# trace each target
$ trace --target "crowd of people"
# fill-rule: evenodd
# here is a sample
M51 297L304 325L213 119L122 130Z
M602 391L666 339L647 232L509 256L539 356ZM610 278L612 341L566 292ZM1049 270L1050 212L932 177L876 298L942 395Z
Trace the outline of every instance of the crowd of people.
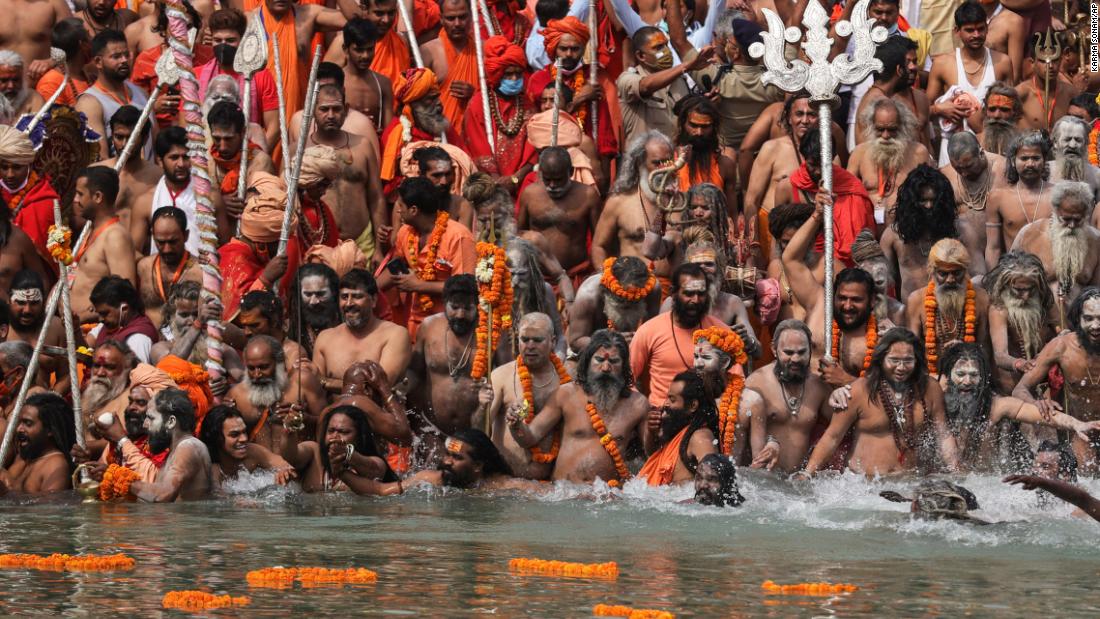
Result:
M1066 495L1077 475L1096 475L1100 459L1100 267L1099 74L1090 72L1081 26L1087 3L869 0L866 17L889 34L873 53L881 67L837 93L830 131L818 131L820 102L778 89L757 53L770 21L807 30L818 1L488 0L487 8L462 0L64 2L0 0L22 16L18 30L0 30L0 422L14 446L0 472L0 493L16 496L68 491L76 468L98 480L112 464L137 474L129 493L145 501L192 500L219 493L242 472L271 471L274 484L298 483L304 491L394 495L421 484L538 492L549 482L694 484L697 502L739 505L737 466L802 478L844 468L870 476L986 471ZM98 159L64 184L45 167L41 135L25 122L50 98L77 111ZM68 286L81 349L78 375L70 375L65 322L49 301L57 280ZM92 230L62 279L53 205L59 199L68 228ZM158 84L185 44L169 25L182 14L192 32L192 63L179 84ZM827 4L833 58L852 51L839 22L861 18L850 0ZM267 44L267 66L250 73L237 55ZM822 136L832 141L831 192L822 185ZM184 121L192 103L201 106L203 127ZM823 227L833 227L833 255L826 256ZM787 42L788 61L804 52Z

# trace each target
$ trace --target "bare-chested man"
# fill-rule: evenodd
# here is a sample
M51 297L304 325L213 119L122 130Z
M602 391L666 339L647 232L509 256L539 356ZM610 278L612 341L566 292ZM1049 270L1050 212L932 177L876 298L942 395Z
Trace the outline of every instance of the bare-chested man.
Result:
M1059 305L1063 307L1080 293L1083 287L1100 285L1100 231L1090 224L1093 213L1093 192L1086 183L1074 181L1061 181L1054 185L1051 195L1052 213L1050 217L1032 222L1021 229L1011 249L1029 252L1037 256L1045 266L1046 276Z
M71 407L58 395L53 393L40 393L28 398L20 412L14 436L17 456L9 467L0 470L0 495L39 495L63 491L71 488L72 461L69 454L76 441Z
M139 197L152 191L163 175L163 169L155 163L146 159L142 155L140 145L147 142L152 123L146 123L139 138L134 150L126 161L122 169L118 171L119 181L119 192L115 202L116 211L123 226L129 230L131 214L135 203ZM111 151L117 156L92 164L94 166L104 166L114 169L118 158L130 137L141 113L139 109L131 105L126 105L119 108L109 120Z
M526 409L525 420L529 423L533 421L560 386L572 380L561 361L554 353L556 342L550 317L544 313L533 312L525 315L518 325L519 347L516 360L493 369L491 384L482 387L482 399L491 394L492 400L489 410L493 440L516 476L524 478L542 480L550 478L561 441L560 428L556 428L531 449L520 447L505 426L505 414L514 404Z
M1028 20L1015 11L1006 7L998 0L987 0L981 3L988 17L988 28L986 40L986 46L990 49L1006 54L1010 60L1012 67L1012 83L1018 83L1022 77L1026 52L1025 47L1033 43L1029 36Z
M128 8L116 8L116 3L111 0L87 0L83 9L76 14L83 22L89 38L93 37L101 31L108 29L123 32L129 25L138 20L139 16L133 11Z
M715 244L708 239L698 241L688 246L684 252L684 262L699 265L708 276L709 314L724 324L728 325L744 340L746 352L752 357L756 357L760 352L760 344L755 336L744 301L739 296L722 290L721 274L725 272L725 257L720 256ZM674 301L670 296L661 303L661 313L672 309Z
M625 482L630 472L626 469L624 452L633 440L643 438L649 406L647 398L632 388L633 381L627 344L621 335L613 331L601 330L595 332L578 360L576 381L560 387L551 397L537 417L528 425L515 405L508 412L507 421L511 434L519 446L529 448L538 444L562 423L562 440L551 479L587 483L600 479L619 485Z
M289 13L293 20L294 35L298 47L296 56L301 65L290 69L284 64L282 71L284 83L293 77L298 78L303 71L308 71L309 61L313 56L312 40L316 34L340 31L346 23L346 19L340 10L322 5L300 3L295 0L265 0L261 6L247 16L252 20L256 14L263 20L266 29L282 28L284 20ZM289 51L280 50L282 63L287 63L291 57ZM274 76L273 63L274 57L269 55L268 66ZM302 101L295 101L290 109L297 110L302 105ZM297 84L291 91L305 92Z
M238 105L230 101L219 101L212 106L206 115L210 139L210 156L214 164L211 182L215 207L225 212L231 222L238 222L244 207L244 201L238 193L241 155L246 142L244 113ZM247 173L250 177L257 172L264 172L275 175L275 168L270 156L248 139ZM159 166L155 166L158 173L164 174Z
M1027 371L1011 395L1027 402L1035 403L1046 418L1063 409L1060 403L1064 397L1064 412L1073 417L1088 422L1100 420L1099 409L1093 404L1100 396L1100 381L1092 379L1100 373L1100 288L1090 287L1083 290L1074 300L1067 314L1069 332L1058 336L1047 344L1037 358L1034 367ZM1074 437L1073 449L1079 462L1093 475L1097 469L1097 435L1093 434L1090 444ZM1049 382L1048 374L1056 364L1064 380L1061 397L1050 392L1040 400L1032 392L1039 384ZM1095 375L1093 369L1099 370Z
M31 344L21 341L0 342L0 437L5 432L16 402L17 396L22 384L33 350ZM44 391L41 387L32 386L28 392L29 396Z
M244 338L251 338L257 335L265 335L273 337L282 343L285 358L289 360L289 365L293 368L299 360L308 360L309 356L304 348L286 334L283 304L279 296L269 291L252 291L245 294L241 301L235 323L240 329Z
M1020 251L1010 251L1001 257L1000 261L988 275L984 284L989 292L990 304L988 319L994 362L992 374L999 393L1006 394L1011 392L1023 374L1034 366L1035 359L1044 346L1057 332L1060 317L1055 307L1055 298L1046 278L1046 267L1036 255Z
M0 26L0 49L10 49L19 54L29 65L27 69L27 77L30 83L36 83L41 76L54 65L50 58L51 30L58 21L72 17L72 13L67 3L63 0L3 0L0 4L0 13L8 16L4 21L8 26Z
M973 128L979 141L986 152L1006 156L1010 145L1021 132L1017 124L1022 113L1019 95L1013 87L1003 82L996 82L989 87L983 104L982 115L982 126Z
M29 88L25 76L24 60L19 54L9 49L2 49L0 53L0 92L3 96L0 106L0 123L13 125L20 116L29 113L34 114L44 103L44 98L33 88Z
M149 351L150 363L157 364L166 357L172 355L204 368L208 361L208 348L211 342L208 338L206 326L209 321L220 319L223 309L216 298L202 298L202 286L197 280L184 280L171 287L161 313L162 323L158 331L162 341L154 343ZM228 387L227 381L236 382L243 378L244 370L239 353L228 344L221 341L222 363L227 373L225 377L211 382L211 389L220 397Z
M343 316L343 323L319 333L313 351L313 362L327 390L339 392L343 387L342 378L349 367L357 361L370 360L379 363L393 384L401 380L409 364L412 353L408 332L404 327L381 319L373 314L373 309L378 292L377 284L369 272L361 269L352 269L339 282L339 303Z
M814 205L797 203L776 205L768 215L768 230L773 245L772 256L767 269L768 277L776 280L780 287L780 308L776 320L794 319L801 320L806 319L806 310L794 295L783 262L782 256L789 243L814 211ZM824 263L821 259L821 254L815 251L812 245L801 259L819 284L823 284L824 274ZM873 233L869 231L873 242L878 245Z
M864 111L874 102L883 98L891 98L898 103L907 107L916 118L916 130L913 139L920 142L925 148L930 148L929 132L927 131L929 111L929 101L924 91L916 87L921 67L917 64L917 44L906 36L891 36L876 48L875 57L883 62L883 72L873 72L873 81L866 93L859 99L859 106L856 112L855 137L856 145L869 139L865 135L866 126L863 116Z
M894 221L882 236L880 243L893 271L894 281L899 282L898 299L906 299L914 291L923 288L928 283L928 275L925 269L930 248L943 238L955 238L959 235L956 223L957 211L953 189L944 174L929 166L923 164L912 171L899 189Z
M12 219L12 212L5 202L0 207L0 301L10 298L8 293L11 289L12 280L17 273L23 270L29 270L38 274L43 280L53 279L52 274L47 268L45 258L41 256L31 239Z
M136 285L137 281L133 244L129 234L119 221L115 205L119 187L119 178L112 168L99 166L87 168L78 174L73 201L73 209L86 221L92 222L92 229L85 244L74 257L77 268L75 278L72 283L71 304L73 311L82 322L99 322L99 318L91 304L90 297L93 287L103 278L110 276L121 276Z
M399 398L390 386L393 382L378 363L368 360L353 363L344 374L343 379L344 387L340 394L334 398L333 403L326 408L326 412L347 405L355 406L364 412L369 423L372 434L393 444L403 446L410 445L413 437L403 399Z
M572 277L576 285L597 267L590 262L584 244L576 241L588 236L595 228L598 221L600 208L600 196L593 187L572 180L573 167L568 151L560 147L547 147L539 156L539 181L530 185L521 192L519 199L519 214L517 222L519 230L533 230L542 234L546 239L553 254Z
M855 428L847 468L870 476L891 474L920 469L932 469L937 461L935 450L949 470L958 470L957 445L946 423L943 392L938 383L930 379L925 368L925 359L917 336L904 328L893 328L883 334L875 348L867 374L852 385L851 396L846 408L834 411L828 428L811 453L803 474L810 477L827 464L851 428ZM937 448L921 445L921 437L930 428L934 434Z
M1011 248L1018 233L1026 225L1049 218L1051 214L1050 198L1053 185L1048 182L1050 173L1048 164L1053 158L1051 142L1043 133L1036 131L1021 135L1010 145L1005 157L1005 178L1008 184L1005 188L992 190L987 202L987 240L985 259L987 265L995 265L999 260L1001 254Z
M307 263L300 267L291 284L287 309L288 324L287 337L301 346L301 357L312 358L317 337L325 330L338 326L341 322L341 313L339 305L339 277L330 267L321 263ZM295 358L291 354L287 358Z
M986 234L986 211L988 199L992 190L1001 188L1007 185L1004 175L1004 157L983 151L977 138L969 132L958 132L950 137L948 144L949 165L941 167L940 171L952 185L958 210L957 228L961 239L971 253L971 274L976 277L984 275L992 266L985 263Z
M795 472L801 468L810 450L812 432L820 419L829 419L833 411L827 404L831 388L818 376L810 371L811 349L811 333L809 327L800 321L786 320L777 324L771 342L776 361L755 371L747 378L740 404L741 414L749 418L750 433L754 468L765 468L787 474Z
M134 481L129 491L141 501L162 503L167 502L198 500L206 497L209 493L211 461L206 446L193 435L196 419L193 405L184 391L169 387L157 394L147 409L144 425L149 437L148 447L152 453L159 453L166 448L170 449L168 457L158 472L154 482Z
M297 477L297 471L283 457L253 440L241 412L231 406L219 405L211 409L204 418L199 436L211 457L211 483L215 491L224 490L227 483L237 478L241 472L252 473L263 471L273 474L275 485L285 485Z
M393 111L393 100L392 85L389 78L371 69L375 53L375 47L382 33L367 19L357 17L348 20L343 30L343 50L346 56L346 63L343 69L345 79L344 83L348 107L364 114L371 120L375 128L386 127L391 122Z
M916 117L905 105L892 98L880 97L869 104L860 114L864 140L852 153L847 169L860 180L874 203L876 223L882 226L888 226L894 222L893 207L899 199L899 190L908 176L917 166L932 163L928 151L916 138L918 127Z
M622 334L628 343L639 326L660 312L661 288L654 281L650 291L641 299L633 299L628 293L633 290L638 295L649 283L652 273L641 259L633 256L625 256L615 259L611 266L610 275L601 272L588 277L578 289L567 331L570 349L577 351L585 349L593 333L601 329L608 328ZM623 297L611 289L613 279L623 291Z
M46 296L48 291L40 275L32 271L24 270L19 272L11 279L9 305L11 312L10 321L4 340L10 342L23 342L32 346L36 346L42 325L47 319L45 312ZM42 353L40 360L41 370L38 383L42 386L47 386L48 374L54 373L66 377L56 385L55 391L62 392L68 388L67 358ZM44 345L49 346L64 347L66 342L61 317L51 315Z
M1026 130L1052 130L1054 122L1067 114L1071 99L1078 94L1078 90L1062 79L1059 73L1060 55L1049 59L1042 59L1035 56L1034 45L1028 45L1028 51L1033 60L1033 76L1017 83L1016 89L1021 101L1022 114L1018 122L1020 128ZM1049 78L1049 91L1046 90L1046 82Z
M1084 121L1074 116L1066 115L1055 122L1051 135L1055 157L1051 177L1053 181L1080 181L1086 183L1093 193L1092 203L1100 202L1100 169L1090 163L1087 154L1090 130L1089 125Z
M152 219L152 232L153 242L159 251L156 255L141 257L136 266L139 287L146 314L159 329L163 322L163 309L175 285L183 281L202 282L202 272L198 258L189 254L185 245L190 233L188 229L186 216L182 210L169 206L157 210Z

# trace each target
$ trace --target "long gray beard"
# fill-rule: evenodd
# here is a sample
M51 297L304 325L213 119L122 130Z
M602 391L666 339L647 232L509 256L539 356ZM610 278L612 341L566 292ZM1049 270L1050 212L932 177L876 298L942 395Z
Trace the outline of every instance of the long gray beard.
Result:
M876 138L872 141L869 151L872 163L881 170L898 170L906 157L910 146L909 142L894 138L888 139Z
M957 434L961 431L966 430L971 432L978 431L980 425L985 422L985 411L980 410L981 402L979 390L963 391L953 385L949 385L944 395L947 420L953 432Z
M619 401L625 382L622 377L614 374L599 374L592 377L586 386L585 391L601 415L611 412Z
M1066 150L1058 160L1058 164L1060 171L1061 180L1080 181L1084 180L1084 160L1079 153Z
M644 318L646 307L644 300L635 302L626 302L615 300L612 293L604 292L604 314L616 330L623 332L632 332L636 330ZM598 324L596 328L604 328Z
M650 174L649 170L643 169L640 174L641 174L639 187L645 199L649 200L651 203L655 201L657 195L650 184Z
M888 297L883 293L876 293L874 307L873 309L876 320L880 322L889 319L889 308Z
M1004 155L1009 145L1019 133L1014 125L1000 120L991 120L987 119L984 125L982 146L985 151L997 154Z
M1071 286L1084 267L1088 249L1087 241L1084 228L1070 229L1063 226L1057 216L1052 214L1048 232L1057 279L1060 284Z
M1026 302L1007 294L1003 302L1006 315L1010 327L1017 335L1027 357L1034 357L1043 346L1042 335L1042 310L1039 299L1035 296L1030 297Z
M950 290L937 286L935 290L935 295L939 312L943 316L947 317L949 320L962 319L966 298L966 287L961 285L958 289Z
M450 124L447 118L441 114L418 112L414 112L414 117L415 123L420 129L433 136L439 136L445 134L450 127Z
M121 395L128 386L127 376L123 375L116 381L111 381L106 379L92 378L82 392L82 408L90 413L98 413L105 405Z
M16 119L16 111L21 103L18 99L21 97L25 99L25 96L21 93L20 97L14 102L8 99L6 95L0 95L0 122L7 124L13 124Z
M259 411L273 406L281 401L289 383L288 374L284 364L278 363L276 369L274 380L265 384L255 384L248 375L244 376L243 382L249 390L249 403Z
M206 367L206 363L209 359L207 349L207 336L204 331L200 334L195 343L187 360L192 363L204 368ZM175 327L174 323L170 321L169 328L172 333L174 341L182 337L183 332L179 330Z

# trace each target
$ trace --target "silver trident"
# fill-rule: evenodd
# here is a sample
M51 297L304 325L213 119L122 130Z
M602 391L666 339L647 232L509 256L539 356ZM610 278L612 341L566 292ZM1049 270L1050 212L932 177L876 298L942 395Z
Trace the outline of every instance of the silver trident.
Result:
M837 35L852 38L853 55L840 54L830 62L828 56L834 40L828 36L829 16L817 0L810 0L804 14L806 38L801 44L810 63L797 59L788 62L784 55L785 41L793 44L801 42L803 32L797 27L786 28L777 14L769 9L762 9L769 29L761 34L764 43L753 43L748 50L750 56L762 59L767 69L762 78L763 83L775 85L788 92L809 91L811 103L817 104L821 142L821 182L824 191L831 193L833 184L832 174L831 107L836 99L835 93L839 85L862 82L872 71L882 71L882 62L874 57L876 45L886 40L888 31L867 18L867 10L870 0L859 0L853 10L851 22L840 20L836 25ZM834 247L833 213L831 203L823 213L825 244L825 296L824 356L830 358L832 347Z

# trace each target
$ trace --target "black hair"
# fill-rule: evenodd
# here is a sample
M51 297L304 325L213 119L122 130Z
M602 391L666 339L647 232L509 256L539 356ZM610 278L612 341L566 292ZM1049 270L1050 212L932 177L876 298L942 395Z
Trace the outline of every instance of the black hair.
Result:
M690 410L691 404L697 404L697 408L692 415L688 423L687 430L679 448L679 458L687 470L694 474L698 463L695 458L688 454L688 448L692 437L696 431L705 428L709 429L716 438L719 436L718 421L718 414L714 398L708 394L704 381L701 375L693 370L686 370L676 375L672 382L680 382L684 384L681 396L684 398L685 409Z
M471 274L451 275L444 283L442 297L445 303L453 300L460 302L473 300L476 301L478 297L478 286L475 277Z
M595 352L601 348L615 348L619 354L623 365L624 385L620 394L620 398L628 396L634 383L634 379L630 365L630 355L628 346L625 339L619 332L606 329L599 329L593 333L587 346L580 353L577 361L576 382L587 394L590 383L589 378L589 368Z
M243 36L247 29L247 21L245 16L240 10L233 8L222 8L213 12L208 19L208 25L210 32L229 30L236 32L239 35Z
M550 20L561 19L567 16L569 7L569 0L537 0L535 7L535 13L540 25L545 28Z
M58 394L51 392L34 394L25 400L25 405L33 406L38 411L38 419L50 436L55 446L64 456L71 472L73 468L73 462L70 453L76 441L74 418L71 406ZM8 423L18 423L18 419L10 419Z
M675 294L681 289L681 280L685 275L696 279L704 279L709 286L711 282L707 273L699 264L692 262L681 262L673 271L670 278L670 293Z
M430 162L437 161L445 161L452 164L451 156L443 149L437 146L420 147L412 153L412 157L417 163L421 174L427 173Z
M1080 331L1080 321L1082 316L1084 303L1093 299L1100 298L1100 287L1090 286L1081 290L1077 297L1073 300L1067 312L1067 318L1070 328L1076 331Z
M332 79L342 90L345 86L345 75L342 68L334 63L330 62L321 62L318 68L318 72L317 77L318 81Z
M181 147L187 150L187 131L182 127L176 126L172 126L158 132L154 142L154 152L157 158L163 158L171 151L172 147Z
M785 98L779 121L779 126L789 133L791 129L789 117L794 104L798 100L805 99L809 100L810 96L806 90L801 90L790 94Z
M198 438L206 445L212 463L220 463L220 453L224 442L223 431L224 423L234 417L243 419L241 412L235 407L223 404L211 408L205 417Z
M874 81L887 81L893 78L897 73L898 67L906 67L906 56L909 51L917 49L917 43L907 37L899 36L888 37L885 42L879 44L875 52L875 58L881 61L883 65L883 70L873 72ZM875 0L875 2L882 3L891 2L891 0Z
M33 270L29 269L22 269L14 274L10 286L11 290L37 289L45 293L45 284L40 274Z
M982 348L977 343L956 343L941 352L937 368L939 374L951 382L950 373L960 361L972 361L977 364L981 379L977 387L979 418L971 420L956 420L948 416L947 420L955 436L960 438L962 430L961 422L965 421L973 425L967 428L966 445L959 445L964 461L976 454L985 435L985 424L988 422L993 400L993 389L989 364Z
M239 308L240 312L259 310L261 316L262 316L271 323L277 325L281 323L283 319L283 305L281 299L275 294L269 291L251 291L244 295L240 303Z
M91 53L93 57L101 55L110 43L117 43L128 44L123 33L116 30L108 29L104 29L95 35L91 41Z
M496 446L484 432L475 428L457 430L453 435L453 438L469 445L471 449L471 456L475 462L482 464L482 476L498 475L513 476L512 468L506 462Z
M407 177L401 183L398 189L400 198L405 205L415 207L421 212L427 215L435 215L441 206L439 202L439 192L433 183L424 177Z
M347 416L352 422L356 430L353 444L356 451L366 456L379 458L386 462L384 456L379 450L366 413L358 407L351 405L340 405L329 410L322 418L318 426L317 441L320 447L321 460L324 471L332 478L332 472L331 463L328 456L328 446L325 440L327 429L331 420L335 415L340 414ZM382 482L394 482L399 480L387 463Z
M286 337L296 342L303 347L308 355L312 356L313 340L308 327L307 318L302 310L301 283L306 277L323 277L334 299L327 307L328 314L325 328L336 326L340 323L340 313L338 301L339 285L339 276L332 268L322 263L308 263L300 266L291 282L288 297L287 311L289 327Z
M62 50L70 60L77 58L79 54L81 45L88 40L88 35L82 20L76 17L71 17L59 21L53 26L51 34L51 46Z
M368 46L373 46L380 39L380 34L376 26L370 21L360 17L354 17L348 20L343 29L343 46L346 48L353 45Z
M108 126L112 134L114 134L116 125L128 128L132 130L137 124L141 114L141 110L132 105L124 105L119 107L111 117ZM145 123L142 128L138 143L143 144L147 141L152 127L152 123Z
M1097 98L1086 92L1076 95L1071 99L1070 104L1071 105L1083 108L1093 121L1100 118L1100 106L1095 99Z
M11 321L11 317L10 308L6 301L0 300L0 325L5 327L10 325Z
M635 256L621 256L616 258L611 268L612 273L617 280L625 286L644 286L648 279L650 272L648 265L642 260Z
M553 166L561 166L568 170L572 170L573 166L571 156L565 148L558 146L551 146L543 149L540 153L538 159L539 168L542 169Z
M245 120L243 112L239 106L235 103L230 101L219 101L212 106L207 114L207 126L211 128L216 127L228 127L237 133L242 133L245 128Z
M819 165L821 146L820 132L816 130L811 130L800 140L798 151L804 161L810 161L815 162L815 165ZM835 140L830 133L830 140L833 152L836 152L835 145Z
M354 268L347 272L344 276L340 278L338 289L352 289L365 291L368 295L373 296L377 295L378 289L376 281L371 273L367 270L358 268Z
M635 53L641 50L642 46L652 37L657 34L664 34L658 27L646 25L636 30L631 36L631 42Z
M1068 445L1052 440L1044 440L1040 442L1035 451L1036 455L1040 453L1048 452L1057 453L1059 456L1059 472L1065 476L1071 482L1076 482L1078 478L1078 462L1076 456Z
M957 209L954 192L949 180L942 172L926 164L920 164L910 172L898 188L893 228L903 243L916 243L927 235L934 243L944 238L956 238L958 234L956 223ZM932 212L928 214L920 204L922 190L926 187L931 187L934 192Z
M174 206L161 206L154 211L150 223L150 230L158 219L169 218L174 220L177 224L182 232L187 232L188 230L186 213L181 209Z
M954 19L955 29L960 29L963 25L977 23L985 24L987 20L986 14L980 3L973 0L968 0L957 7L954 13Z
M166 421L168 417L175 417L179 430L188 434L193 434L196 423L194 406L186 391L176 388L166 388L155 395L154 402L154 407Z
M109 205L114 205L116 201L119 190L119 175L112 167L104 166L94 166L82 169L76 178L84 178L90 192L99 192L103 194L104 202Z
M93 288L90 295L90 300L93 305L103 304L112 307L119 307L124 303L129 304L131 309L138 314L144 313L144 307L137 291L129 280L116 275L101 278Z
M872 353L871 364L867 371L865 376L867 383L866 387L871 403L879 403L879 390L882 383L886 378L883 367L885 357L893 344L904 343L912 346L915 358L915 366L910 380L915 386L915 398L923 400L927 387L929 379L925 356L925 351L922 339L907 329L900 327L893 327L881 335ZM910 424L903 430L908 434L914 433L916 429ZM892 415L888 415L893 426L896 422ZM913 444L911 439L908 443Z
M739 492L735 466L729 458L719 453L706 454L700 461L698 465L708 465L714 467L720 482L719 498L721 502L718 506L730 506L735 507L739 506L744 502L744 498Z
M815 208L813 204L795 203L776 205L768 215L768 228L773 239L780 239L784 231L791 228L798 229L812 216Z
M847 267L838 272L834 278L834 290L845 284L853 283L862 284L865 288L867 292L869 300L873 300L877 290L873 276L865 270L854 267Z

